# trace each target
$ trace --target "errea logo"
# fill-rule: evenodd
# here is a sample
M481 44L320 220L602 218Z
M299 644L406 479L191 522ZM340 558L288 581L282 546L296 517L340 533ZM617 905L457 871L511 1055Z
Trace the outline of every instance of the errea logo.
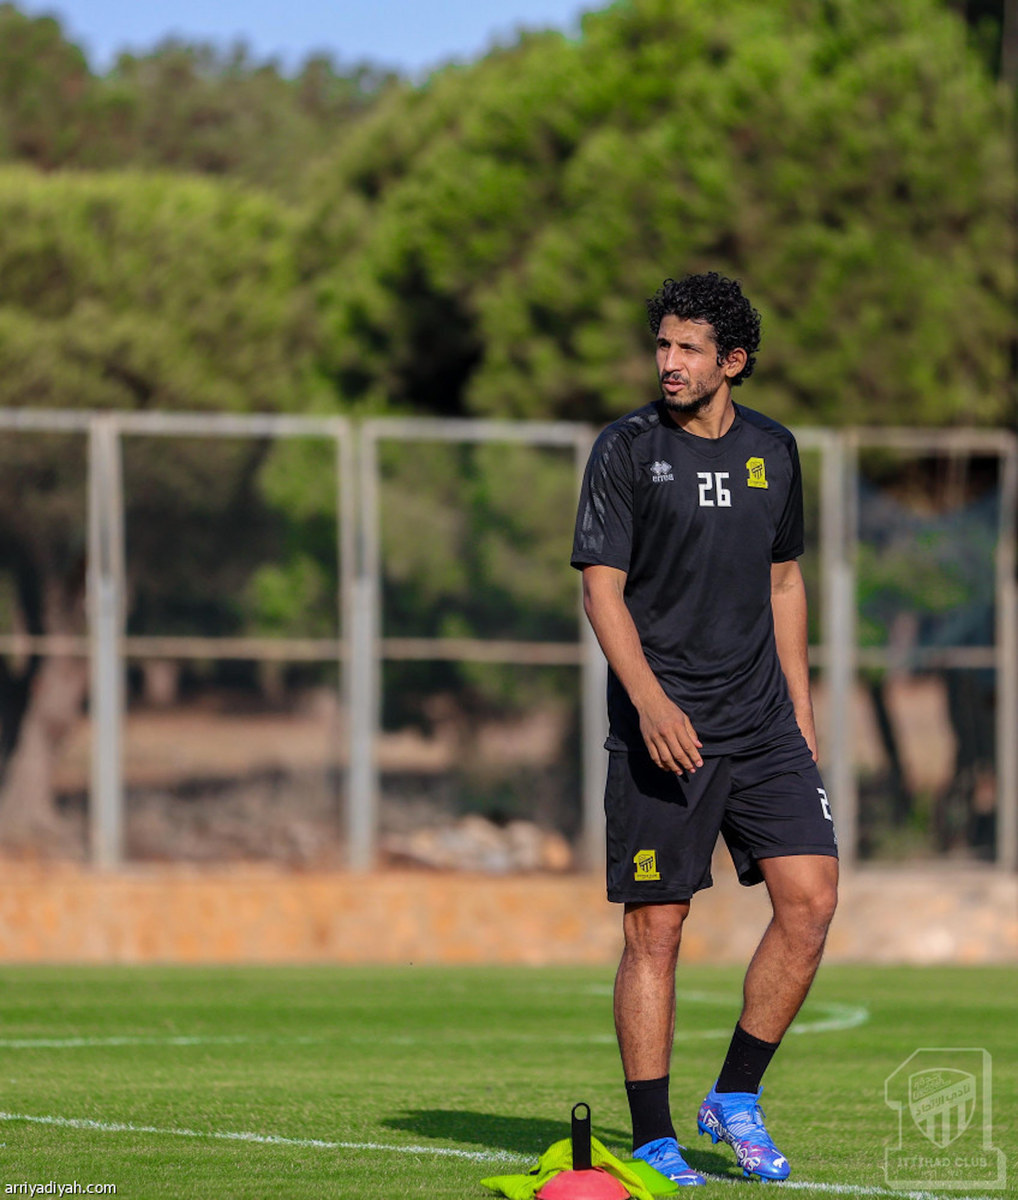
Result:
M674 480L674 476L672 473L672 465L665 461L656 461L650 465L651 482L656 484Z

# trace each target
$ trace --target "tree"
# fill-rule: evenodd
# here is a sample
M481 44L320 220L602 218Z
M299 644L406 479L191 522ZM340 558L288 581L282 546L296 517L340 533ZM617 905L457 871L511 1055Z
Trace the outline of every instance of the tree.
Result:
M95 120L103 102L82 50L65 39L58 21L52 17L31 18L22 14L10 3L0 4L0 160L25 160L48 170L81 154L89 125Z
M443 69L415 91L384 96L315 176L301 256L317 288L324 329L322 369L340 395L369 413L390 405L419 412L607 421L657 396L642 300L668 275L713 268L740 277L765 318L758 372L739 399L791 423L990 424L1009 417L1009 344L1014 335L1013 190L1006 98L984 71L958 17L933 0L777 0L773 3L633 0L585 17L580 39L532 34L468 67ZM496 582L491 569L500 549L472 556L458 537L468 523L473 545L502 546L514 512L542 490L531 479L500 501L478 495L467 520L462 496L446 482L462 466L451 452L445 472L418 456L402 480L397 460L388 465L392 515L383 525L390 619L459 632L489 630L493 616L475 611L477 594L503 595L505 611L532 611L543 630L565 629L573 611L569 586L534 607L534 562ZM472 711L509 696L502 676L470 677ZM401 674L398 691L420 706L421 684ZM529 525L538 556L550 542ZM413 512L413 523L400 527L398 512Z
M1013 180L1005 98L984 73L957 17L933 0L782 0L766 5L730 0L708 7L689 0L634 0L585 17L581 39L534 35L467 68L447 68L414 93L386 96L338 149L332 168L320 176L305 240L305 260L337 264L323 279L319 296L328 336L324 367L341 394L370 407L388 400L417 410L605 420L654 395L641 302L667 275L710 267L739 276L764 315L764 343L751 400L784 420L832 423L990 423L1007 418L1009 340L1013 331Z
M268 411L316 402L310 368L314 326L300 300L293 250L294 219L278 202L228 186L156 175L41 176L22 168L0 171L0 406ZM131 455L129 530L134 598L142 619L180 621L200 610L205 621L228 629L241 619L237 599L269 521L256 489L265 446L230 442L211 444L142 442ZM0 482L5 518L0 567L4 598L18 625L30 633L78 633L83 619L84 559L83 447L72 438L4 438ZM31 659L18 670L7 663L0 674L4 727L0 824L9 841L29 840L53 820L49 767L83 701L87 682L82 663L53 657ZM228 533L209 522L208 514L226 507L235 511Z
M124 95L131 116L119 144L111 138L105 166L132 165L231 177L299 199L302 180L315 162L342 138L347 127L371 104L378 92L399 86L394 75L360 63L344 71L325 55L311 56L293 79L282 74L275 62L253 60L242 44L225 53L209 45L167 41L143 56L123 54L102 84L105 91Z
M323 54L309 57L293 77L285 75L274 61L254 60L242 43L229 50L170 39L143 54L122 54L106 76L93 73L82 50L66 38L55 17L29 17L10 4L0 4L0 160L27 162L40 168L123 169L130 166L233 177L298 199L303 177L380 94L401 86L395 74L360 62L345 68Z

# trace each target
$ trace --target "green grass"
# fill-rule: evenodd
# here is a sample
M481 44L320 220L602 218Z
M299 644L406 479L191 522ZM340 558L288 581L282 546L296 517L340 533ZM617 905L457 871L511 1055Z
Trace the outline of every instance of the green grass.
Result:
M47 1180L116 1183L119 1197L298 1198L484 1200L483 1175L527 1169L549 1143L567 1135L570 1107L580 1099L591 1104L595 1134L611 1148L628 1151L628 1119L610 1021L610 969L408 968L1 968L0 1087L0 1185ZM900 969L826 966L799 1022L844 1024L853 1010L866 1010L866 1020L852 1027L790 1034L767 1075L766 1109L772 1133L793 1164L793 1180L882 1189L884 1146L896 1137L896 1117L883 1101L883 1080L919 1047L984 1047L994 1056L994 1143L1006 1152L1010 1181L1018 1183L1018 1038L1015 1015L1018 971L1005 968ZM737 1180L729 1150L695 1137L695 1108L715 1075L738 1010L739 970L690 966L680 969L680 1014L671 1083L676 1124L693 1166ZM9 1117L39 1116L148 1128L147 1132L37 1123ZM293 1139L293 1145L208 1137L226 1131ZM298 1144L302 1140L409 1148L402 1151ZM442 1148L477 1153L477 1159L436 1154ZM80 1038L78 1045L29 1044Z

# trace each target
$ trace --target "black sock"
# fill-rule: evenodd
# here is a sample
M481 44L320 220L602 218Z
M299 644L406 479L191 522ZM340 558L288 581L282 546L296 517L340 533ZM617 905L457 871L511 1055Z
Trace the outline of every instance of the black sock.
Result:
M715 1088L716 1092L736 1092L757 1093L764 1073L780 1043L769 1043L749 1034L737 1024Z
M669 1074L658 1079L627 1081L625 1085L632 1118L634 1151L649 1142L665 1137L676 1137L670 1114L669 1095Z

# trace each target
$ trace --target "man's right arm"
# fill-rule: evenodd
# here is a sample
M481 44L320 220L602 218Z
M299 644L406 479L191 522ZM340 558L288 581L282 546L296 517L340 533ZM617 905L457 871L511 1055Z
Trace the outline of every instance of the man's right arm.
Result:
M653 761L663 769L678 773L694 770L703 764L698 750L701 744L686 714L668 698L646 660L636 627L624 599L627 572L603 565L588 565L583 568L583 594L584 608L608 662L637 710L641 732Z

